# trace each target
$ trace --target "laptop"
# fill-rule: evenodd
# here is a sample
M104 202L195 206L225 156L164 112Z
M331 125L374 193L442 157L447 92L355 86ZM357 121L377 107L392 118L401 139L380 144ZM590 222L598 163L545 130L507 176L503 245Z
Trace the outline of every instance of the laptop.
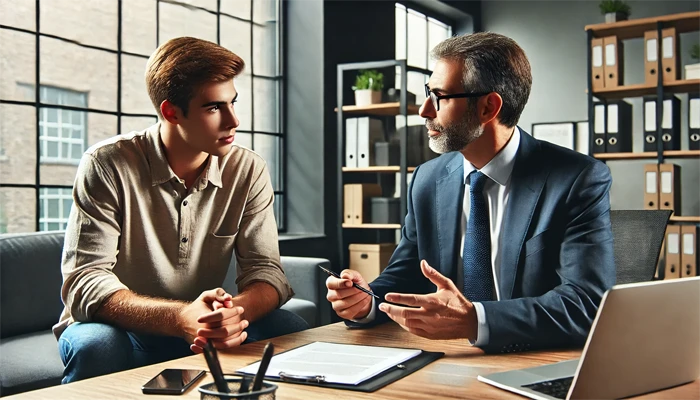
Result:
M479 381L535 399L614 399L647 393L694 381L700 376L700 277L618 285L613 287L605 293L580 358L537 367L477 376Z

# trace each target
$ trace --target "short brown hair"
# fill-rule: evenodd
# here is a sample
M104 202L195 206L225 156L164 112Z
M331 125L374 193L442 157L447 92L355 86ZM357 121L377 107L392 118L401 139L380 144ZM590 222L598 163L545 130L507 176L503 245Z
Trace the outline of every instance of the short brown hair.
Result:
M530 64L524 52L514 40L499 34L488 32L479 32L450 38L438 44L431 52L432 58L463 61L464 69L462 83L466 92L496 92L503 98L503 105L498 117L500 123L508 127L515 127L528 100L532 84L532 77ZM476 105L476 99L471 99L470 104Z
M164 100L168 100L178 107L187 115L189 102L195 95L195 91L198 86L208 82L224 82L232 79L244 69L245 63L241 58L229 50L212 42L191 37L178 37L170 40L158 47L148 60L145 77L148 92L158 114L161 118L160 105Z

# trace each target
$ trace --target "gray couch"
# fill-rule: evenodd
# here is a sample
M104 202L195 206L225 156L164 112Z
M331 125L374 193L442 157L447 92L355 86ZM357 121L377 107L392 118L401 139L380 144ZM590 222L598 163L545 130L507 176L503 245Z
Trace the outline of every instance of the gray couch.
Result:
M63 232L43 232L37 233L0 235L0 396L8 395L49 386L60 383L63 366L58 354L57 343L50 329L57 322L63 306L60 296L61 283L60 262L63 243ZM327 323L330 318L330 307L323 297L325 276L317 266L321 265L330 268L328 260L315 258L282 257L282 262L291 284L296 293L295 297L282 307L303 317L312 327ZM235 290L235 261L233 261L223 286L228 290Z

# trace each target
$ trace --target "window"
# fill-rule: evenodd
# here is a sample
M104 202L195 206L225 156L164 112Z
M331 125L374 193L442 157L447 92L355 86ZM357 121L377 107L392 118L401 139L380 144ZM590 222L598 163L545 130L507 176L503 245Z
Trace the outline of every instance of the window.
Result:
M442 41L452 36L452 26L398 3L395 3L395 37L396 59L406 59L409 66L432 70L434 63L430 58L429 54L433 47ZM407 88L408 92L415 94L417 104L422 104L425 99L424 84L428 82L429 76L414 72L408 72L407 79ZM423 119L417 115L410 115L408 119L408 125L423 125ZM395 81L396 87L400 87L400 71L397 67ZM397 117L397 127L403 126L403 117Z
M41 231L47 231L64 230L66 226L71 207L73 202L71 189L61 188L42 188L40 191L40 213L39 222Z
M15 2L0 1L0 65L4 66L0 79L0 221L0 230L19 232L64 228L68 213L62 209L68 202L80 158L88 147L117 134L143 129L158 121L143 80L147 59L158 45L174 37L188 35L219 43L242 57L247 64L244 73L234 81L240 97L236 106L241 125L237 131L236 141L260 154L267 162L275 194L275 210L279 230L285 231L284 131L281 23L281 0L96 0L88 2L77 0L54 1L36 0L19 0Z
M86 117L85 112L45 107L41 109L39 124L40 128L41 154L40 159L42 163L55 162L66 162L74 164L78 164L85 149L86 137ZM87 107L86 94L70 90L51 87L41 86L41 95L42 103L82 107Z

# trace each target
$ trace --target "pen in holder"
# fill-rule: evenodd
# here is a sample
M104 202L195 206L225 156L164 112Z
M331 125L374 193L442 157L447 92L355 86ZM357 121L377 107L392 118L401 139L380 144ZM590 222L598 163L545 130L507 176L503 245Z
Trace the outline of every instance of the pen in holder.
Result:
M219 392L215 383L213 382L202 385L197 389L201 394L200 398L203 400L225 400L234 399L257 400L274 400L276 395L277 385L264 381L262 383L261 389L256 391L250 391L244 393L240 392L241 384L243 380L241 377L224 375L225 381L228 386L228 393Z

